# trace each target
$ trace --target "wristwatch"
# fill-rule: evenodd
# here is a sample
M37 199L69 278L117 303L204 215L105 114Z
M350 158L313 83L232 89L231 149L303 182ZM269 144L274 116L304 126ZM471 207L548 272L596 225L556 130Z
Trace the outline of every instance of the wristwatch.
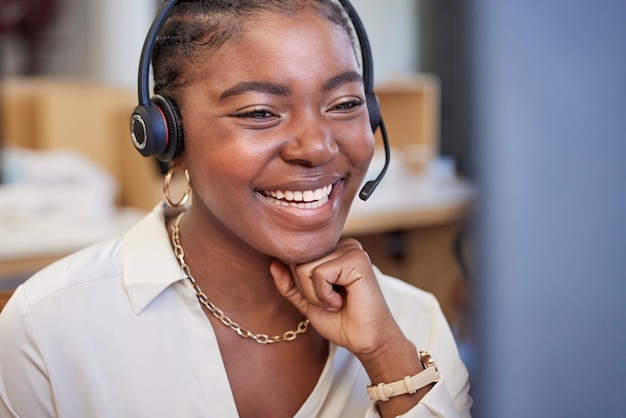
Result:
M419 351L419 359L425 369L411 377L407 376L401 380L390 383L379 383L378 385L368 386L367 391L369 396L372 401L386 401L393 397L406 394L413 394L418 390L430 384L438 382L441 378L435 363L430 354L425 351Z

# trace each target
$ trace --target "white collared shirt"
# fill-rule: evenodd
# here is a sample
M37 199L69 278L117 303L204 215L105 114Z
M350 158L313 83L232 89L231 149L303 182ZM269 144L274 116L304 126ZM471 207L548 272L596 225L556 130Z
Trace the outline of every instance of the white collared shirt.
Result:
M56 262L35 275L18 288L0 316L0 417L45 418L151 418L237 417L237 411L215 334L193 290L185 279L171 248L164 222L164 213L160 204L123 237L97 244ZM460 358L450 330L435 297L398 280L379 273L382 289L396 320L417 348L430 351L443 377L406 417L468 417L471 404L467 371ZM300 418L323 417L356 417L377 416L365 390L370 381L361 364L349 351L331 344L329 357L318 383L296 416Z

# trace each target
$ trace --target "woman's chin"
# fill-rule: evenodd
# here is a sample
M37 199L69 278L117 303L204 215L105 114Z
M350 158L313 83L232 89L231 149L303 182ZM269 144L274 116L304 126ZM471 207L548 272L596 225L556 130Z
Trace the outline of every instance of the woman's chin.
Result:
M287 250L282 252L283 254L278 258L282 261L288 264L296 264L296 265L308 263L319 259L329 254L335 249L338 242L338 239L323 243L318 242L312 244L293 247L293 246Z

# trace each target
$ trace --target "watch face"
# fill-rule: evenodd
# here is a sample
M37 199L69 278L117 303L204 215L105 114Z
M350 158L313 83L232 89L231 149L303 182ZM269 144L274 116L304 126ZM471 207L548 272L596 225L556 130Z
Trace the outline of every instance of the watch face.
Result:
M435 363L431 356L428 352L424 351L420 351L419 353L420 359L424 367L425 368L432 367L436 367Z

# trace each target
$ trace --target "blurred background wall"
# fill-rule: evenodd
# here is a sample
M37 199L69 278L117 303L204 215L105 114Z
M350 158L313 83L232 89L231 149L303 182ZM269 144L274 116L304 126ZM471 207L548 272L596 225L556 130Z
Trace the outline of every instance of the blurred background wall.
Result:
M52 4L50 16L44 20L41 29L44 34L38 54L42 57L37 71L44 74L86 78L122 86L133 86L136 82L136 71L133 65L138 59L144 37L159 4L160 0L109 0L105 1L89 0L28 0L45 4ZM417 25L417 3L413 0L394 0L388 3L354 0L353 3L367 27L373 47L377 80L387 80L397 74L404 74L417 69L418 50ZM19 74L24 68L24 43L20 36L11 34L2 38L3 55L5 59L4 74ZM3 14L9 16L19 13L10 11L11 3L27 5L28 1L16 0L2 0L3 4ZM12 6L17 10L20 6Z
M101 82L121 87L133 86L136 82L136 68L144 37L157 7L156 0L1 0L0 5L0 28L8 28L10 22L16 22L27 12L27 22L9 32L1 31L2 75L43 75Z

